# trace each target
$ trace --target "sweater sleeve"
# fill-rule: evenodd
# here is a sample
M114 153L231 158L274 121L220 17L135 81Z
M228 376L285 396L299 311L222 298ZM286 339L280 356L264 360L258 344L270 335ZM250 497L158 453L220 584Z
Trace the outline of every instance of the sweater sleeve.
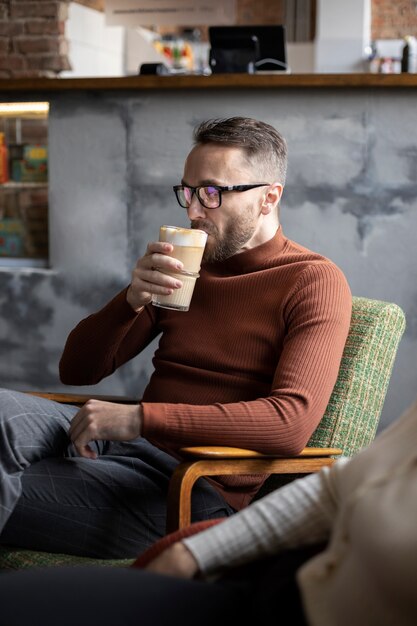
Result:
M206 405L144 402L144 435L152 440L163 442L171 448L192 445L229 445L246 448L254 448L263 453L290 455L298 454L305 446L323 416L336 380L351 318L351 293L344 275L333 263L310 264L302 273L287 297L284 310L286 328L283 346L269 393L254 400Z
M325 468L319 472L310 475L273 492L215 526L183 540L183 542L197 560L200 571L207 576L284 550L325 541L329 538L333 523L338 511L337 481L333 479L333 468ZM339 459L336 464L339 471L349 459Z
M127 287L100 310L84 319L72 330L67 339L59 365L60 378L63 383L71 385L84 385L95 384L114 372L120 366L131 359L149 344L156 335L152 315L152 309L146 307L138 314L131 308L126 299Z

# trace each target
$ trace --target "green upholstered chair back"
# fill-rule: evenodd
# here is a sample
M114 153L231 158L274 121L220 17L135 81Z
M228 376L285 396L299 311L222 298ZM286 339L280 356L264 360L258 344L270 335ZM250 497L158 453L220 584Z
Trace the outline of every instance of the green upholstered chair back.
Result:
M307 446L316 447L334 447L342 450L344 456L351 456L370 443L375 437L388 387L393 366L399 343L405 329L405 316L401 308L396 304L362 297L353 297L351 323L342 358L338 377L324 415L309 441ZM269 477L254 498L258 499L302 476L301 474L276 474Z
M397 349L405 328L405 317L401 308L396 304L359 297L353 297L351 324L341 362L338 378L325 413L319 425L313 434L308 445L315 447L333 447L342 448L344 456L351 456L372 441L375 437L388 387Z

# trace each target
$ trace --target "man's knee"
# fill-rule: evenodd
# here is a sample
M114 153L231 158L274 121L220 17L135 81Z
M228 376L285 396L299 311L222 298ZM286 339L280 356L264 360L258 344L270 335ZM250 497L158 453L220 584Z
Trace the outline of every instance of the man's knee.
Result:
M66 413L72 413L66 409L62 411L56 407L56 403L20 392L0 388L0 453L3 459L9 458L19 465L22 470L31 463L55 454L62 454L69 442L67 432L70 421L69 417Z

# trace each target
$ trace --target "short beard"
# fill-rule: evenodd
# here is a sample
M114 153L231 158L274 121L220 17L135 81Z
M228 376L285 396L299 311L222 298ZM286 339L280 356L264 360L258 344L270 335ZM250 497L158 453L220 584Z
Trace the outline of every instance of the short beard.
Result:
M192 222L191 226L192 228L204 230L215 239L214 245L207 244L202 259L203 263L222 262L238 253L242 248L251 238L255 231L255 220L249 212L245 215L238 216L239 218L231 220L226 226L224 234L221 239L217 228L214 224L200 220Z

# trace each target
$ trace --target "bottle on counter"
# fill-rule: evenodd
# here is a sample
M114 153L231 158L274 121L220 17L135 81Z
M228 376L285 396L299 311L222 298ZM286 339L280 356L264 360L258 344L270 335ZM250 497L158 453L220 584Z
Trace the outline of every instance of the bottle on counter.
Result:
M404 39L404 43L402 51L401 68L401 73L417 73L417 39L413 36L405 36Z
M24 149L24 144L17 144L9 143L8 147L9 161L9 180L16 182L21 182L22 178L22 172Z
M0 184L6 183L9 179L8 155L8 151L5 140L5 136L3 132L0 132Z

